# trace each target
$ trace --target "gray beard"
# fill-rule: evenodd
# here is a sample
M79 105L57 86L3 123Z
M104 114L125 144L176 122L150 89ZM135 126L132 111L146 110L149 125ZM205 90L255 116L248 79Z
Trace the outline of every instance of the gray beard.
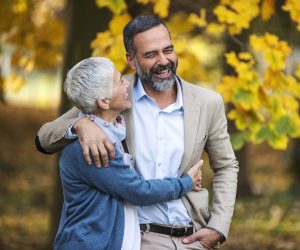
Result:
M142 82L143 83L149 86L153 89L160 92L163 92L173 87L174 83L175 85L176 78L174 74L172 74L169 78L162 80L159 79L158 81L152 76L144 72L141 68L137 61L136 62L136 70L138 75Z
M158 92L163 92L173 87L174 83L175 83L175 79L173 77L170 79L166 79L160 82L156 82L152 81L150 82L146 82L146 84L150 86L155 90L160 91Z

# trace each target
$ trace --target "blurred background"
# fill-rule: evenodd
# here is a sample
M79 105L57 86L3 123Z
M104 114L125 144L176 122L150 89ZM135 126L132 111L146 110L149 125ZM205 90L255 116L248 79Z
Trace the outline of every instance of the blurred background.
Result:
M226 105L229 129L233 145L240 164L238 195L230 235L222 249L300 249L300 184L300 125L299 108L300 84L300 0L292 0L149 0L0 0L0 205L0 249L7 250L51 249L60 214L62 197L57 162L58 155L43 155L35 149L34 141L36 133L42 124L55 118L71 107L61 88L67 71L79 61L92 55L110 57L122 73L128 73L122 39L122 29L131 17L142 14L155 14L165 20L170 30L179 61L178 74L184 79L222 93ZM212 173L206 162L203 177L203 187L210 189Z

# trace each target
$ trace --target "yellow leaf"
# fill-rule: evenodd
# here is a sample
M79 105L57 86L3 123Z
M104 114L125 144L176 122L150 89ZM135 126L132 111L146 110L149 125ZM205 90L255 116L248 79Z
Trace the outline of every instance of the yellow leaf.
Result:
M177 38L173 40L173 44L176 51L176 53L180 54L181 53L185 52L185 51L187 47L187 42L185 38L186 37L181 36L179 37L175 37Z
M123 0L96 0L96 4L101 8L103 7L107 7L115 14L120 14L124 11L126 10L127 6L125 1Z
M264 36L265 41L268 45L272 46L276 46L278 43L279 39L278 37L267 32L266 32Z
M206 9L202 8L200 11L200 13L199 17L195 14L194 13L190 14L189 18L190 22L198 26L199 27L205 27L207 26L206 17Z
M13 12L18 13L22 13L27 11L28 7L27 5L27 1L25 0L17 0L14 4L13 2L13 6L12 8Z
M22 88L25 84L26 82L24 78L17 74L13 72L6 78L5 77L4 84L4 88L10 89L15 92L16 92Z
M219 23L225 25L230 34L237 35L235 34L240 34L243 29L249 28L251 22L259 13L259 4L260 0L243 1L237 0L231 0L229 1L222 1L214 8L213 12L216 16Z
M145 4L152 3L154 5L153 12L157 14L162 18L164 18L168 16L169 10L170 0L137 0L138 3Z
M110 31L104 31L106 32L101 32L97 33L97 35L95 39L91 42L91 47L93 50L93 55L96 56L101 56L102 51L103 51L107 48L112 44L114 40L112 36Z
M235 88L231 87L237 85L237 81L236 77L228 76L224 76L222 79L221 83L218 84L216 88L216 91L222 94L223 98L226 103L232 102L234 93L235 93Z
M236 52L231 51L231 52L225 54L226 60L228 64L234 67L236 67L239 63L239 61L235 53Z
M113 36L122 35L123 33L123 29L125 25L129 22L131 18L129 14L126 13L122 15L115 15L109 23L109 28Z
M251 62L252 65L253 63L253 59L251 54L247 52L241 52L243 53L239 53L239 58L242 60L246 61Z
M263 0L262 3L261 12L261 16L262 20L266 21L270 19L270 17L274 15L275 13L275 1L273 0Z
M168 16L169 10L170 0L157 0L155 1L154 2L154 13L158 14L161 18L164 18Z
M225 31L226 28L225 25L214 23L209 23L207 27L207 31L210 33L215 34L219 34Z
M169 19L166 23L173 38L176 38L176 36L181 36L186 34L184 33L188 33L190 32L194 29L194 25L193 24L185 13L181 12L174 14L171 15Z
M268 142L274 149L283 150L287 148L288 141L288 137L285 135L283 135L279 137L276 137L276 139L270 140Z
M19 62L19 66L22 68L28 73L32 71L34 67L34 62L33 58L30 58L26 56L22 56L24 57L21 57Z
M290 12L291 19L297 23L297 28L299 32L300 30L300 1L298 0L286 0L284 5L282 7L283 10L286 11Z
M290 54L291 50L286 41L280 41L278 37L274 35L269 33L265 33L263 37L251 36L250 39L250 43L254 50L261 51L262 51L271 68L274 70L281 70L285 68L286 58L289 54Z
M295 73L299 80L300 78L300 63L297 67L296 73Z
M219 5L214 9L214 13L217 17L219 22L223 23L232 24L236 22L236 14L230 10L226 7L221 5Z

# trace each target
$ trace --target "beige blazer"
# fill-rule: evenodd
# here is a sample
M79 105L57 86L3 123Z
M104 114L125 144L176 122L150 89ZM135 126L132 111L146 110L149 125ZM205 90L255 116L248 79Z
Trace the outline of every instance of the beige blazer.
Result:
M204 149L208 153L210 166L214 173L213 182L213 190L212 207L208 203L209 199L207 190L203 189L198 192L190 192L182 199L196 228L208 227L215 228L227 238L228 233L234 208L237 184L238 164L235 157L227 131L227 121L225 115L223 100L220 95L208 89L193 85L181 79L183 95L184 117L184 155L180 169L179 175L186 171L201 158ZM47 152L52 153L58 151L70 141L64 138L64 137L69 126L73 124L78 118L78 110L73 108L57 119L42 126L38 133L38 137L41 145ZM134 138L133 115L132 110L128 110L123 113L127 126L127 138L126 140L130 153L134 155ZM134 75L127 75L126 78L132 83L134 83ZM132 87L129 94L132 96Z

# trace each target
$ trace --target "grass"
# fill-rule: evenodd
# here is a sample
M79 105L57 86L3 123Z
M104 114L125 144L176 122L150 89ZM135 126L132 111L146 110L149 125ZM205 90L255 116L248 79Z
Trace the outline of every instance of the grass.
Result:
M42 110L26 109L9 106L0 106L0 193L0 250L29 250L34 249L45 250L52 249L48 244L48 239L50 203L54 172L56 165L56 155L44 155L37 152L34 145L34 137L39 128L43 123L52 119L56 116L55 111L51 110ZM281 153L273 151L264 145L251 148L251 177L253 188L256 192L256 196L249 199L237 201L229 238L221 249L227 250L231 249L238 250L272 250L283 249L292 250L300 249L300 218L299 214L300 208L300 201L299 196L294 196L288 192L292 179L287 173ZM209 182L205 179L204 184L209 187Z

